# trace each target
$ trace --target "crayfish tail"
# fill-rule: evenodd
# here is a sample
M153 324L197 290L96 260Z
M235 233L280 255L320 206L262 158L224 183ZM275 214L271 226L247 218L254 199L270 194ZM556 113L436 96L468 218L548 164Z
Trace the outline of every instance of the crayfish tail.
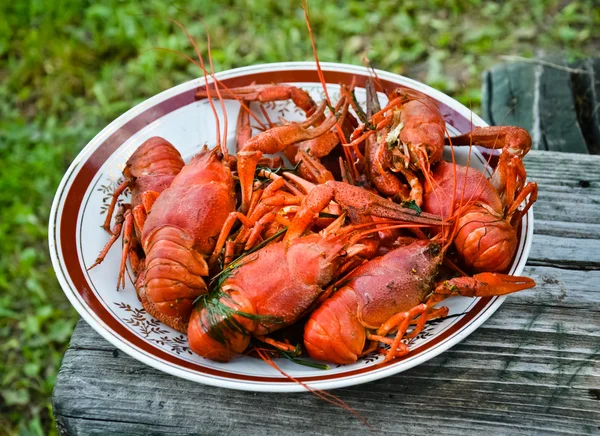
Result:
M366 341L366 330L357 317L359 302L356 292L350 288L345 288L340 290L322 304L318 309L313 312L305 326L304 335L304 344L310 356L315 359L332 362L338 364L347 364L354 363L362 352Z
M255 311L251 302L241 291L231 290L222 294L220 298L208 300L204 306L200 305L192 312L187 332L189 345L194 352L205 358L220 362L228 362L236 355L243 352L248 346L251 338L251 334L257 323L252 319Z
M138 291L142 304L148 313L176 330L185 332L194 301L197 297L207 292L207 287L203 278L209 274L207 262L194 248L194 240L185 232L178 228L171 226L164 226L153 232L147 239L146 250L147 254L144 280Z
M149 299L144 287L143 287L138 290L138 297L147 313L170 327L182 333L187 331L189 316L189 311L187 311L187 315L175 316L164 313L159 306ZM191 303L190 305L190 311L191 309Z

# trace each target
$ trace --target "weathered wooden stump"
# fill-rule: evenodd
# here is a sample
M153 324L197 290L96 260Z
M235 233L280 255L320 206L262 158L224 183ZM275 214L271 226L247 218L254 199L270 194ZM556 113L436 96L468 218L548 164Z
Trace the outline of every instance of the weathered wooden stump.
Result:
M492 125L515 125L523 127L531 133L534 149L580 153L600 153L600 57L569 64L556 57L536 60L510 62L497 65L484 73L482 111L483 118Z

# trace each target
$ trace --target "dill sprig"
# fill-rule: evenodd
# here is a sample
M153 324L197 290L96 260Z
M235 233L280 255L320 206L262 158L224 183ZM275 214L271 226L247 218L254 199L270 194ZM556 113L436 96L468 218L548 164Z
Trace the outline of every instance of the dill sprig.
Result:
M332 218L334 219L339 218L339 215L336 215L325 212L319 212L318 215L319 218Z
M297 364L305 366L322 370L326 370L330 369L329 365L325 364L321 364L319 363L297 358L295 354L285 351L277 349L280 355L281 356Z
M415 211L417 216L421 215L422 209L416 204L415 200L411 200L409 201L405 201L401 203L402 207L414 210Z
M257 174L261 171L268 172L266 173L279 174L285 172L297 172L300 162L297 162L292 168L288 168L280 166L277 168L273 169L273 168L257 166L256 171Z
M249 335L250 333L233 315L237 315L254 321L276 323L281 322L280 318L274 316L253 314L237 310L225 304L222 300L225 300L234 303L233 299L227 294L223 292L219 293L205 300L200 303L205 309L206 324L201 318L202 327L211 338L222 344L229 343L231 334L236 334Z
M299 161L291 168L282 168L281 170L282 174L284 172L292 172L297 173L298 168L301 163L301 161ZM308 151L310 151L309 149Z
M260 186L255 189L262 189L267 183L273 181L267 177L262 177L258 175L262 170L263 172L279 175L280 173L289 172L293 173L298 174L298 168L302 161L297 162L292 168L288 168L280 166L274 169L266 167L257 166L255 173L255 177L253 182L259 182Z
M322 370L326 370L330 369L329 365L298 358L301 354L302 350L300 344L297 344L294 351L288 351L282 350L273 346L269 344L256 341L254 341L252 345L255 350L259 348L263 349L267 346L268 351L274 354L279 357L285 358L296 364Z
M285 227L278 231L270 237L266 239L262 242L256 246L244 253L234 260L226 267L220 272L213 277L210 282L209 287L211 289L215 288L214 284L219 288L225 279L231 275L233 271L240 266L240 262L247 257L252 254L253 254L268 244L276 239L288 230L286 225Z

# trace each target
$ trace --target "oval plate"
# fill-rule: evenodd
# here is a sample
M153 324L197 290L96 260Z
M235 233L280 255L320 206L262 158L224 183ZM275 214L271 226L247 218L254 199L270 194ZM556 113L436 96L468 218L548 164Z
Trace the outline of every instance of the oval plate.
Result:
M247 390L282 392L301 391L305 388L283 376L264 362L250 357L240 357L225 365L201 358L189 350L186 337L152 318L144 311L130 282L124 290L116 291L120 249L113 247L103 263L89 272L85 268L92 264L109 237L101 228L110 194L118 183L126 161L136 148L151 136L162 136L175 145L187 161L205 144L215 145L215 119L207 100L196 101L194 97L196 89L205 84L204 79L195 79L161 93L136 106L107 126L86 146L71 165L62 180L53 203L49 223L49 247L56 275L66 295L79 314L101 335L115 346L138 360L167 373L193 381L221 387ZM314 388L329 389L364 383L404 371L436 356L465 338L494 313L505 297L473 299L454 297L443 302L450 308L450 317L428 323L424 331L410 341L411 352L403 358L384 364L382 355L373 353L350 365L332 365L325 371L295 364L280 358L276 363L288 374ZM289 83L309 91L317 102L323 94L314 63L294 62L252 66L218 73L217 77L229 87L244 86L252 84ZM399 85L417 90L437 100L451 134L467 133L473 126L486 126L485 122L462 105L439 91L407 78L382 71L376 71L385 88ZM341 64L321 63L332 98L339 90L339 83L356 83L358 100L364 105L364 86L369 74L367 68ZM531 208L520 227L518 252L510 269L510 274L519 275L524 268L531 244L533 231L533 215ZM301 113L289 102L279 102L266 105L272 120L282 115L289 119L303 119ZM240 105L234 101L225 101L229 121L228 146L234 150L235 123ZM474 148L471 154L471 165L483 170L488 159ZM457 163L467 164L469 147L456 147ZM496 159L490 159L492 167Z

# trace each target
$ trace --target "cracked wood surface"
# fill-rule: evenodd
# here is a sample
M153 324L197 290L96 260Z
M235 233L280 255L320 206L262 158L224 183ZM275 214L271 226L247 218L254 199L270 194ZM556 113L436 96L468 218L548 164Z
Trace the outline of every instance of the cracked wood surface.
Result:
M483 118L493 125L515 125L525 128L531 133L534 149L578 153L600 153L600 113L597 109L600 102L600 58L589 58L568 65L561 56L546 56L540 59L531 59L498 64L483 74L482 105ZM566 66L572 67L570 71L564 70Z
M332 391L370 421L375 431L392 434L600 434L600 156L532 151L525 161L529 176L540 184L540 197L534 208L535 223L533 247L524 274L536 280L537 287L510 296L495 314L464 341L439 356L403 373L367 384ZM133 359L115 349L80 319L64 358L53 395L53 406L60 433L78 435L101 434L238 434L251 435L294 434L355 435L368 433L368 428L352 415L307 393L285 394L243 392L205 386L164 374Z

